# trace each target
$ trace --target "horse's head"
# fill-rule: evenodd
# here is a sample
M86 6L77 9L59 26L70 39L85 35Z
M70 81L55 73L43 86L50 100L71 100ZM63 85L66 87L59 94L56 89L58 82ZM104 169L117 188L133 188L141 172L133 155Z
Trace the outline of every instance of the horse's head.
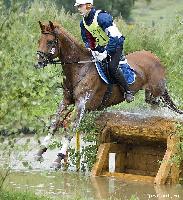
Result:
M39 23L41 31L41 37L40 37L38 45L37 58L38 59L36 64L35 65L36 68L43 68L48 65L46 64L53 63L54 58L58 57L59 53L60 46L59 43L59 39L58 39L56 31L55 31L57 27L55 27L53 23L50 21L49 20L49 24L42 24L39 20Z

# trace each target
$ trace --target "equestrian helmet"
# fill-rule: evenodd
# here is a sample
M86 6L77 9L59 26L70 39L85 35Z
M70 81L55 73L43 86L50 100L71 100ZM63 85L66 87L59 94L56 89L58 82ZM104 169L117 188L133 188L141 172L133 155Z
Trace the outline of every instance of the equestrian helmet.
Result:
M76 0L75 4L74 5L74 6L78 6L84 4L92 4L93 6L93 0Z

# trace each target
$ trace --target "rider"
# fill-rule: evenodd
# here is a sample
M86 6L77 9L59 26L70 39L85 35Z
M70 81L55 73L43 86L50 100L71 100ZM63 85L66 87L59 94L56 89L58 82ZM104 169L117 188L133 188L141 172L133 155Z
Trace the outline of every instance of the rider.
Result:
M122 50L123 52L123 44L125 39L120 32L116 26L111 15L105 11L97 10L93 7L93 0L76 0L75 5L80 13L83 17L80 23L81 30L81 34L84 44L85 42L85 47L91 50L93 57L97 60L101 62L108 58L109 62L109 69L111 76L118 82L116 83L126 91L124 96L127 102L132 102L134 99L132 92L131 92L122 72L118 67L120 59L123 57Z

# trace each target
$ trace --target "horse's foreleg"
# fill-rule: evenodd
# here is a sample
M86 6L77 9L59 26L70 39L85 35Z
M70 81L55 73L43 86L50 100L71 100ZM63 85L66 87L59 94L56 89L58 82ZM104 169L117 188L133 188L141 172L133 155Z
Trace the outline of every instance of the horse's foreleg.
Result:
M41 144L40 148L34 157L36 159L34 160L41 161L42 159L42 154L46 152L51 140L52 136L53 135L49 133L44 139L42 143Z
M51 167L55 169L56 169L56 170L61 168L61 162L63 158L65 163L66 162L67 162L66 160L68 148L69 148L70 142L73 136L74 135L70 136L66 135L65 138L65 140L62 147L58 153L57 156L56 160L53 162ZM72 133L76 133L76 132L79 127L81 121L84 115L85 111L85 106L89 96L88 97L88 93L84 98L80 98L78 102L76 104L76 110L77 114L74 121L73 129Z
M62 102L60 103L56 113L55 116L54 120L53 118L51 124L48 131L48 134L44 139L40 146L40 148L36 155L35 154L35 158L38 162L39 161L42 159L43 152L44 153L47 151L48 147L50 144L51 140L59 126L60 126L61 122L60 124L60 116L63 112L63 111L67 109L67 107L68 103L67 105L64 101L60 101ZM65 115L64 119L61 121L65 121L64 120L70 112L69 110Z
M70 143L70 142L72 138L73 137L67 136L65 136L64 139L63 144L57 155L57 157L53 162L51 166L51 168L55 168L53 169L57 170L61 168L61 161L64 160L64 163L67 163L67 153Z

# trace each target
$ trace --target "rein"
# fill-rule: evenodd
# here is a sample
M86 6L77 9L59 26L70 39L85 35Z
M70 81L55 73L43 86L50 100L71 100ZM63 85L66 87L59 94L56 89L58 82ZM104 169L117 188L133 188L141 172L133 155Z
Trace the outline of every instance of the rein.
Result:
M63 65L74 64L82 64L91 63L95 63L96 61L97 60L93 60L81 61L67 62L62 62L59 60L53 60L48 64L55 64L55 65L59 64Z
M46 58L46 64L61 65L59 64L64 65L80 64L93 63L94 63L98 60L92 60L80 61L64 62L63 62L59 59L60 60L55 60L50 57L54 54L50 53L46 53L41 51L37 51L37 54L43 58ZM59 40L55 32L46 32L42 31L42 34L46 34L53 35L55 38L56 39L52 41L52 44L56 46L55 47L59 50L57 51L60 51L59 48L60 50L59 45Z

